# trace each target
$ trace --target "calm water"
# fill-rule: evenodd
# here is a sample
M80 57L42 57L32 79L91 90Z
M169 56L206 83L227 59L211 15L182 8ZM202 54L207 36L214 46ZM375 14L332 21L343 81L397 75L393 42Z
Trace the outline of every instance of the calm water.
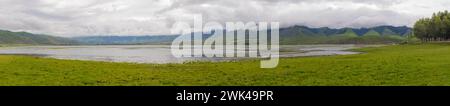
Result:
M63 59L80 60L89 60L100 61L119 62L146 63L180 63L190 61L217 61L226 60L223 58L177 58L173 57L170 50L170 46L164 45L123 45L119 46L113 45L115 46L35 46L13 47L6 47L0 48L0 54L9 54L30 55L41 56L51 58ZM312 56L333 55L340 55L357 54L357 52L346 51L346 50L366 46L346 45L290 45L288 46L281 46L280 53L280 57Z

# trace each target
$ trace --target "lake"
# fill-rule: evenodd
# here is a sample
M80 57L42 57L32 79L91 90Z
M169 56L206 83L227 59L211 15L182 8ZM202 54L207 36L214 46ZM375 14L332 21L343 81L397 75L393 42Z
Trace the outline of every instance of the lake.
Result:
M0 47L0 54L28 55L38 56L42 57L59 59L80 60L102 61L113 62L147 63L181 63L191 61L216 61L233 60L235 59L223 58L176 58L171 54L170 45L103 45L99 46L29 46L7 47ZM280 49L280 57L288 57L311 56L338 55L358 54L358 52L347 51L347 50L357 48L371 46L375 45L282 45Z

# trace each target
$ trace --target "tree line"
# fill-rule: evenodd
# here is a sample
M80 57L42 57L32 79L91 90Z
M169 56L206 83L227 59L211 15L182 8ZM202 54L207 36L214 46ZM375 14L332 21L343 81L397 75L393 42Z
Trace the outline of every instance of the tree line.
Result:
M423 18L418 20L415 24L413 30L414 36L415 36L423 41L427 42L432 41L446 41L450 40L450 13L447 11L442 11L444 12L433 13L433 14L431 18Z

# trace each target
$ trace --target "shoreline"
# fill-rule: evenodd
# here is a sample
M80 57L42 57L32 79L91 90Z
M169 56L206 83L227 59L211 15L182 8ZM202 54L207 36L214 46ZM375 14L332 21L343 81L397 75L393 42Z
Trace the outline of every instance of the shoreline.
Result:
M362 48L357 50L367 52L363 54L331 56L311 57L282 58L278 67L271 69L261 69L259 61L248 60L235 62L195 62L183 64L139 64L70 60L66 60L42 58L34 58L27 56L10 56L0 55L0 72L3 76L0 85L18 86L22 85L55 86L151 86L225 86L229 85L256 86L337 86L353 85L354 86L362 85L367 86L390 85L449 85L448 81L448 75L441 73L448 73L450 68L447 64L450 60L442 57L448 57L449 46L438 44L424 44L420 45L398 45L375 48ZM423 71L423 69L428 69L432 66L434 71ZM434 55L423 56L430 53ZM442 67L435 67L437 65Z
M332 56L341 55L347 55L360 54L363 52L351 50L356 49L368 47L380 47L380 45L366 45L360 46L352 44L342 45L338 45L328 44L326 45L280 45L280 58L289 58L312 57ZM265 58L252 58L248 57L240 58L182 58L176 59L172 61L162 62L150 62L156 60L136 61L128 61L113 59L118 57L104 56L100 55L95 57L89 58L87 57L79 58L67 56L62 57L56 54L34 53L30 53L22 52L20 53L1 53L0 55L14 55L29 56L45 58L49 58L63 60L69 60L92 61L106 62L119 63L146 64L179 64L197 62L229 62L247 60L260 60ZM44 48L50 51L57 51L61 49L74 48L95 48L99 47L104 48L114 48L116 47L128 49L140 48L151 47L162 48L166 48L168 45L125 45L121 46L113 45L106 45L100 46L95 46L28 46L16 47L24 49L23 48L27 49L28 47L33 48ZM285 49L289 49L291 51L285 51ZM119 57L122 58L128 58L126 57ZM140 58L145 58L144 56Z

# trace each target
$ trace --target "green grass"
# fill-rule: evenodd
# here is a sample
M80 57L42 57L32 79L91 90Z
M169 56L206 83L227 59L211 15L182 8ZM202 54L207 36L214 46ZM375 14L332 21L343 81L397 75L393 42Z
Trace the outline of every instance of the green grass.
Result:
M21 86L25 85L40 86L58 86L63 85L67 86L104 85L110 86L117 85L133 86L142 85L156 86L163 85L175 86L188 85L204 85L211 86L215 85L224 86L228 85L235 86L299 86L327 86L331 85L335 86L354 85L360 86L365 85L373 86L386 85L399 85L403 86L410 85L450 85L450 44L441 44L396 45L392 46L376 47L357 49L365 54L336 56L312 57L285 58L281 59L278 67L274 69L259 69L259 61L253 60L248 60L236 62L222 62L218 63L202 62L196 62L184 64L136 64L62 60L24 56L0 55L0 85L6 86L17 85Z

